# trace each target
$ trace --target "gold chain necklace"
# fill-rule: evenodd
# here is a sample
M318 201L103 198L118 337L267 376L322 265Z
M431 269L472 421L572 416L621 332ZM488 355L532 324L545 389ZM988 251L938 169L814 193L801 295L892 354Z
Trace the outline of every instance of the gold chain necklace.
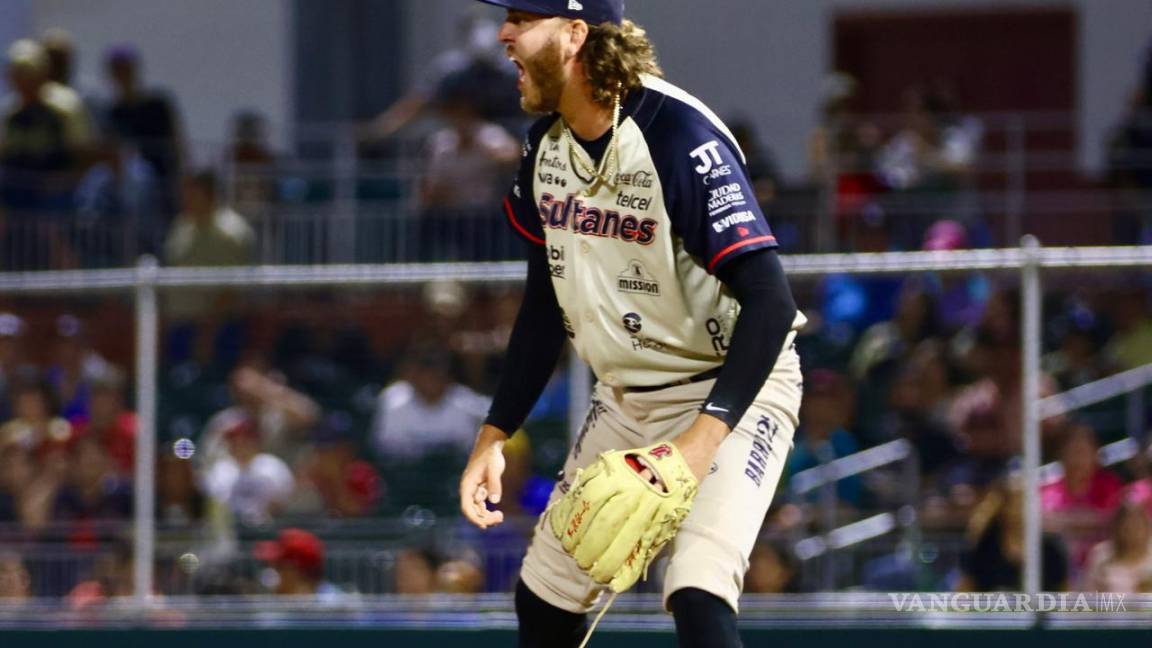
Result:
M593 167L592 163L584 159L586 153L582 148L578 147L567 124L563 123L562 131L569 148L570 158L589 178L588 196L595 195L601 186L606 186L613 190L617 187L616 180L619 170L619 164L618 141L617 137L621 107L621 91L618 83L617 91L614 97L611 136L603 157L598 168Z

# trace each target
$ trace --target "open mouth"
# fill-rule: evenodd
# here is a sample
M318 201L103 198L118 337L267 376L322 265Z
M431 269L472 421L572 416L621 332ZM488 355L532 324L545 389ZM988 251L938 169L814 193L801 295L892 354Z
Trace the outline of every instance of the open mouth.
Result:
M518 78L518 85L522 85L526 77L526 71L522 63L512 56L508 56L509 60L516 66Z

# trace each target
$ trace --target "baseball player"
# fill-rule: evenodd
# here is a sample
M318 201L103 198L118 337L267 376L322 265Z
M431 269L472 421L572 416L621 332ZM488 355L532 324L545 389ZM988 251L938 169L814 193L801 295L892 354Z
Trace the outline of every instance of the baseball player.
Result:
M695 97L664 81L644 31L623 16L623 0L480 0L508 10L499 37L518 70L523 109L541 115L524 142L520 171L504 203L511 226L530 243L525 295L508 347L504 374L459 486L463 515L483 529L500 523L502 445L524 420L551 375L566 339L597 376L588 414L528 550L515 596L521 646L576 646L587 631L587 616L604 590L623 591L635 581L669 538L663 600L674 617L681 646L741 646L735 618L748 559L779 479L797 422L802 380L793 338L805 321L795 304L776 253L777 242L754 198L742 154L727 127Z

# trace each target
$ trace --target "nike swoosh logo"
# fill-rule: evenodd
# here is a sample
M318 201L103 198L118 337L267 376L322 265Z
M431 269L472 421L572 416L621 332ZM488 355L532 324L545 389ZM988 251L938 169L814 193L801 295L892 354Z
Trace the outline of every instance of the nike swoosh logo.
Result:
M717 407L711 404L706 404L704 410L710 412L719 412L728 413L729 411L728 409Z

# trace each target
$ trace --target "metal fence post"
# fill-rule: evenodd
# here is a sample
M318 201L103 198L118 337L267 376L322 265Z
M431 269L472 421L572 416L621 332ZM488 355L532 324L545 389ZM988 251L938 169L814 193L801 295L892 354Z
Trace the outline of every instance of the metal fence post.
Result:
M906 545L909 560L918 567L922 565L919 559L923 538L918 507L921 503L922 497L920 459L915 446L909 448L908 454L902 464L902 473L901 477L906 487L904 504L898 509L897 522L902 526L902 542Z
M136 382L136 403L138 427L135 442L134 511L134 579L133 598L136 606L142 608L150 604L152 599L155 546L154 506L155 496L156 416L158 314L156 286L158 263L154 256L142 256L137 267L135 292L137 377Z
M832 531L839 527L838 512L839 500L838 493L839 479L834 476L832 468L829 464L837 458L829 440L825 440L816 447L816 455L820 463L822 477L826 480L822 485L820 491L820 503L822 508L823 534L825 538L829 538ZM827 546L822 556L822 567L823 571L822 586L825 591L835 591L837 582L837 555L833 549Z
M1140 387L1129 392L1126 398L1126 427L1128 436L1140 443L1141 448L1145 446L1147 441L1145 426L1145 387Z
M1022 383L1021 387L1023 450L1025 555L1024 553L1023 591L1033 595L1041 590L1041 514L1039 501L1040 431L1039 403L1041 336L1040 244L1035 236L1029 235L1020 239L1024 254L1021 269L1021 293Z

